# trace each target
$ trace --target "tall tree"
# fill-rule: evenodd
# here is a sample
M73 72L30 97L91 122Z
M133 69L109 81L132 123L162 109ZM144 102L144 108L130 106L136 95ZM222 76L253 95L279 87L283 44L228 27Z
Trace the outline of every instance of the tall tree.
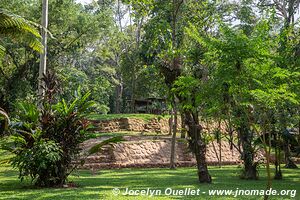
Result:
M181 49L183 43L185 22L183 16L187 15L186 5L184 1L179 0L175 0L171 2L161 1L154 2L152 5L145 6L153 8L149 12L151 17L146 25L145 29L146 33L142 41L143 43L145 59L147 63L156 65L160 70L164 78L170 92L173 86L173 85L182 72L183 68L183 56ZM197 110L185 110L185 122L188 127L188 135L190 139L190 145L191 149L196 156L199 182L211 183L211 178L208 172L205 156L206 150L206 145L201 133L202 129L200 125ZM174 93L170 93L173 106L176 103ZM177 96L179 103L185 101L179 96ZM177 130L174 127L173 137Z

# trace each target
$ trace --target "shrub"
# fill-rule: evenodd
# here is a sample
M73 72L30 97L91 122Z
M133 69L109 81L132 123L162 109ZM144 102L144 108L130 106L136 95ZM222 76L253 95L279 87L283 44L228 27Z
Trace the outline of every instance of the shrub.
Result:
M24 177L29 176L32 178L32 181L36 181L36 184L40 186L49 186L52 182L55 183L59 180L49 171L53 172L58 171L57 164L62 158L62 151L59 145L53 141L47 141L44 139L40 139L42 140L37 141L33 144L31 148L21 148L15 152L16 156L12 158L12 165L16 168L18 168L20 173L19 176L22 181Z
M48 187L55 186L61 186L66 183L67 178L76 166L72 165L72 160L76 159L80 151L79 144L85 140L85 131L89 124L85 118L94 102L88 100L91 93L75 97L71 102L67 103L64 99L58 101L56 96L58 82L53 74L48 74L44 76L45 88L45 95L41 103L42 107L40 110L36 104L26 102L18 104L18 117L17 121L11 125L13 134L10 137L11 143L7 143L5 148L17 155L12 160L12 165L19 170L21 180L28 175L37 186L44 186Z
M59 101L57 97L58 90L58 82L53 74L47 73L42 80L45 82L45 94L40 104L40 110L36 103L23 102L16 105L18 109L18 118L11 124L10 129L11 134L3 148L15 154L11 160L12 166L19 170L19 177L22 181L26 177L30 177L36 186L44 187L63 186L66 182L69 174L78 166L71 162L79 159L80 145L86 138L85 133L90 124L85 118L90 112L93 102L89 100L90 92L83 95L77 95L71 102L67 102L63 99ZM121 141L122 137L114 137L97 144L91 148L85 156L98 152L104 146L111 143L115 143ZM84 160L78 163L83 164Z

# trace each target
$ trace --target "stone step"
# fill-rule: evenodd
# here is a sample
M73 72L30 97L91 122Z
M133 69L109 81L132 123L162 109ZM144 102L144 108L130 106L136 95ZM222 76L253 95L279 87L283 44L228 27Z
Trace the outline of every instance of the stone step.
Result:
M115 161L116 160L109 155L104 155L102 156L95 156L86 158L85 162L88 163L110 163Z
M98 169L107 169L126 168L161 168L170 167L170 163L168 162L164 162L166 163L132 163L128 164L116 163L96 163L84 164L86 165L79 167L82 169L89 169L93 170ZM192 161L186 161L182 162L176 162L176 166L187 167L191 167L196 165L196 162Z

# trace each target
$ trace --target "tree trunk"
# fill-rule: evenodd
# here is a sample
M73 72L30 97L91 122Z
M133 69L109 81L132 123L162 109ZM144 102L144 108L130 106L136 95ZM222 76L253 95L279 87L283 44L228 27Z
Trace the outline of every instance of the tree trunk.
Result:
M274 179L281 180L282 178L282 173L280 165L281 163L281 158L280 153L281 155L279 140L278 142L277 132L273 131L274 135L275 149L275 172Z
M136 73L134 72L133 73L131 85L131 102L130 111L131 113L135 113L136 112L135 109L135 95L136 79L135 74ZM134 69L134 70L135 71L135 65L134 67L133 65Z
M253 138L252 137L252 133L250 133L250 131L248 127L245 123L242 123L240 127L238 129L238 133L241 141L242 149L242 159L244 162L244 167L242 175L241 173L241 178L244 179L258 179L257 174L257 163L254 163L254 148L253 148L251 143Z
M117 113L117 114L121 112L121 106L123 91L123 85L121 81L120 82L116 87L116 93L115 108L115 113Z
M300 144L300 119L298 122L298 135L297 139L299 144ZM299 111L298 112L299 114Z
M214 151L218 161L219 166L221 169L221 162L219 156L219 154L215 146L214 141L211 142L211 143L213 147Z
M189 145L196 157L197 163L199 182L211 183L212 179L208 172L208 170L205 158L206 148L206 144L204 143L204 139L200 137L201 127L199 124L199 121L197 113L193 113L190 111L186 111L185 114L186 118L185 123L188 127L187 131L188 135L191 139L189 141ZM161 72L164 76L166 84L170 91L173 85L176 80L181 74L181 68L182 68L180 56L177 56L172 59L172 64L167 66L162 65L160 68ZM173 0L173 4L172 21L171 25L172 27L172 38L173 50L177 50L176 35L176 27L177 15L180 7L184 2L183 0L179 1ZM180 103L180 98L179 101Z
M289 145L290 147L289 141L285 141L285 145L282 146L284 146L285 162L285 168L293 169L297 169L298 168L296 164L292 161L290 152L290 148Z
M122 18L121 14L122 16L121 11L121 4L120 0L118 0L117 3L117 15L119 24L120 32L123 32L122 23Z
M219 168L223 167L222 166L222 141L219 141Z
M191 149L195 155L197 163L198 177L200 183L211 183L212 181L211 177L208 171L206 160L206 145L202 137L201 136L202 127L199 123L198 115L195 113L190 112L186 111L185 114L185 125L186 123L188 129L187 131L188 135L191 139L189 141L189 145Z
M269 190L271 188L272 182L271 178L270 165L270 151L271 147L267 148L267 146L268 145L264 144L264 149L266 153L266 163L267 179L267 186L266 190ZM270 196L265 194L264 196L264 200L268 200L269 197Z
M197 163L198 174L198 178L200 183L211 183L212 181L211 176L209 174L206 162L205 153L206 149L206 145L204 144L200 141L200 144L196 145L198 146L197 151L195 155Z
M282 178L282 173L280 165L281 161L280 156L280 149L277 147L275 147L275 172L274 179L279 180L283 179Z
M170 167L171 169L175 169L176 167L176 161L175 157L176 151L175 152L176 148L176 141L177 125L177 111L176 104L174 101L173 105L174 121L172 129L172 133L171 150Z
M267 146L266 135L266 131L264 131L263 134L263 143L264 149L266 156L266 164L267 180L267 185L266 190L269 190L271 188L272 184L271 176L270 165L270 160L271 144L271 137L269 133L268 136L268 142L269 142ZM270 195L266 194L264 196L264 200L268 200L269 196Z
M174 120L173 112L172 108L170 111L169 126L169 134L167 135L172 135L173 123L174 123L173 119Z
M184 118L184 114L181 113L181 131L180 129L181 133L181 137L183 140L186 136L185 123L184 124L185 119Z

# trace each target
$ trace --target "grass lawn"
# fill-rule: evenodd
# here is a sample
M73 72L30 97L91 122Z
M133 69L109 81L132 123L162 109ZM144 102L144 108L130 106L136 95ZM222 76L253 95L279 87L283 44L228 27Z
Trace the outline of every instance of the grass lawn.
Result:
M210 167L210 172L213 178L213 183L209 185L207 184L199 184L197 180L195 168L178 168L177 170L161 169L132 169L106 170L98 171L96 175L92 175L88 170L76 172L78 176L72 175L69 180L79 184L79 188L57 189L52 188L48 189L34 189L29 187L29 181L20 182L17 178L18 173L7 165L0 168L0 199L13 199L36 200L43 199L60 200L71 199L69 200L80 199L88 200L91 199L106 199L110 200L125 199L135 200L150 199L180 199L184 200L195 199L254 199L262 199L262 197L254 196L239 196L235 198L232 196L210 196L207 194L209 189L219 189L236 190L236 188L243 189L265 189L265 178L264 167L260 172L260 180L254 181L241 180L236 176L239 169L235 166L226 166L221 169L217 167ZM206 194L200 193L200 196L168 196L164 195L151 197L143 196L128 196L120 195L116 196L112 194L112 188L119 188L121 193L125 192L125 188L134 189L157 189L163 191L168 187L175 189L186 189L184 188L198 189L202 192L206 192ZM273 188L279 190L286 189L293 190L297 189L300 193L300 169L294 170L283 169L284 181L273 181ZM274 196L269 199L292 199L290 196ZM300 194L298 194L293 199L300 199Z
M144 121L148 121L154 118L167 118L170 116L168 115L163 115L145 114L93 114L89 116L90 119L95 120L107 120L123 118L130 118L143 119Z

